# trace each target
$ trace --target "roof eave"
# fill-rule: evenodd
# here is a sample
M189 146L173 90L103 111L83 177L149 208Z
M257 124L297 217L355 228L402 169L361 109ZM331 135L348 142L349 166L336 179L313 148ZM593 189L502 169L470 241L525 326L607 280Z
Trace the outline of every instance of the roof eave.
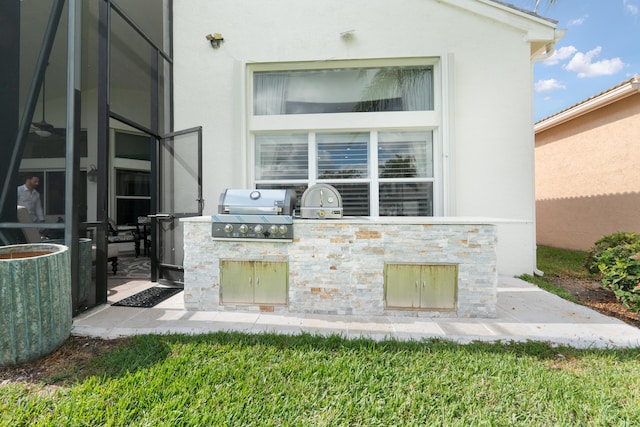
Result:
M510 4L502 2L498 0L436 0L442 3L445 3L484 16L492 18L496 20L529 32L535 28L549 28L556 29L558 21L543 17L535 13L518 8Z
M606 106L640 92L640 75L636 75L628 81L609 90L586 100L576 105L538 122L534 126L534 132L537 133L544 131L579 117Z
M561 30L557 30L557 21L543 17L535 13L518 8L510 4L502 2L498 0L436 0L438 1L467 11L501 23L516 29L524 34L524 40L530 44L531 49L530 53L533 60L544 55L553 52L553 46L565 33Z

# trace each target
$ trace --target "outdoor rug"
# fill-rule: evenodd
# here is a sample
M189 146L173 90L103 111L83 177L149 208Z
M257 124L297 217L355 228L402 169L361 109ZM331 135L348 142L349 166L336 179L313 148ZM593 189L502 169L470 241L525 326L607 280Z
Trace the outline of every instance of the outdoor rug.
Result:
M173 288L154 286L117 302L113 303L112 306L135 307L139 307L148 308L153 307L161 302L182 291L182 288Z
M120 278L146 279L150 279L150 259L147 257L140 257L126 256L127 255L118 257L118 270L116 276Z

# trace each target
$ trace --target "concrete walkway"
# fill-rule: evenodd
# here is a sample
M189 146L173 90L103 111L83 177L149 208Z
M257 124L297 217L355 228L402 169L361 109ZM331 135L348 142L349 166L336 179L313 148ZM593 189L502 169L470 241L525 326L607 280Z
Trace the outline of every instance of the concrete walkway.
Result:
M368 317L309 315L284 315L264 313L185 311L182 292L152 308L115 307L110 305L99 306L74 318L72 334L108 338L151 333L165 334L172 333L195 334L218 331L240 331L250 333L273 332L291 334L305 332L324 335L337 334L347 337L392 338L400 340L420 340L430 338L439 338L465 343L476 340L489 341L540 341L556 344L565 344L580 348L635 347L640 345L640 330L614 318L607 317L585 307L571 303L519 279L499 277L497 317L492 319L427 318L390 316ZM109 303L114 302L152 285L150 282L133 280L110 290Z

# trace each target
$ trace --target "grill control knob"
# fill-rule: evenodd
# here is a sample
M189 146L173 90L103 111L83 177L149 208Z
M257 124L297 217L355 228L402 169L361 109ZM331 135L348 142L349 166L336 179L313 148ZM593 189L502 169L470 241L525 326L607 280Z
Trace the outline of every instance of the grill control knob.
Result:
M278 230L280 233L281 234L286 234L288 229L286 225L280 225Z
M272 234L276 234L278 231L278 227L275 225L271 225L269 229L270 233Z
M244 234L246 234L247 233L249 229L247 225L246 224L242 224L239 229L240 232Z
M226 224L224 227L224 231L227 233L231 233L232 232L234 228L232 224Z
M257 224L256 226L255 224L254 231L256 233L262 233L264 229L262 225L261 224Z

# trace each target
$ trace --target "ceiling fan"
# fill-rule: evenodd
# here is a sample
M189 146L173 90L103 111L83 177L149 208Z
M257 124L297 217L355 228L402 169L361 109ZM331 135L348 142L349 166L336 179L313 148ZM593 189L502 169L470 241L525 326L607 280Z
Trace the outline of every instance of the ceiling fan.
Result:
M32 122L30 132L34 133L39 136L43 138L49 137L53 135L65 136L65 128L57 128L53 125L47 122L45 118L45 107L46 101L45 97L46 87L46 77L44 77L42 85L42 120L38 122Z

